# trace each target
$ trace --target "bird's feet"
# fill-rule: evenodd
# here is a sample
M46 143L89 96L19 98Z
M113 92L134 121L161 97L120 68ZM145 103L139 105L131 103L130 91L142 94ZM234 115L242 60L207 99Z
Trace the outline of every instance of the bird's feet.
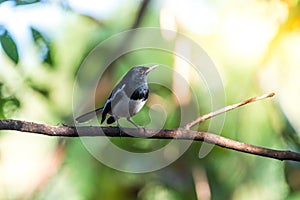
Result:
M138 131L138 136L145 138L147 137L147 131L145 127L143 126L139 126L137 127Z

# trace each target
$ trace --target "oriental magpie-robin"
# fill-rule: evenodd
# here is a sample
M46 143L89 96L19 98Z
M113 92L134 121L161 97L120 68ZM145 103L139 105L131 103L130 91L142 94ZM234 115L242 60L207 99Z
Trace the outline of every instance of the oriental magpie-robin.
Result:
M120 126L118 120L120 118L125 118L131 123L138 128L138 125L129 118L133 116L138 112L139 112L146 102L149 92L147 81L147 74L159 65L155 65L150 67L140 66L134 67L128 71L126 75L122 79L115 87L112 91L104 106L95 110L82 115L76 118L76 122L81 123L86 122L90 120L99 115L102 115L101 122L102 124L105 120L108 113L110 116L107 120L107 125L116 122L119 128Z

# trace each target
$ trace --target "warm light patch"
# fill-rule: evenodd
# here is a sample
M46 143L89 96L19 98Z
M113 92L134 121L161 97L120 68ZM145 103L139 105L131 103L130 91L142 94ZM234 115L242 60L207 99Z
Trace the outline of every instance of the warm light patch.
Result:
M164 8L162 8L160 14L160 25L162 29L164 29L174 31L172 34L172 32L168 32L162 31L162 34L165 39L170 40L174 39L176 36L177 26L175 17L174 12L170 9L166 7Z
M190 73L190 67L191 67L187 60L188 60L191 55L190 45L179 39L176 41L176 45L175 50L180 54L178 55L174 55L174 71L175 71L173 75L173 90L177 98L181 105L186 104L190 101L191 96L190 93L190 89L189 85L191 76ZM185 58L180 57L185 55Z

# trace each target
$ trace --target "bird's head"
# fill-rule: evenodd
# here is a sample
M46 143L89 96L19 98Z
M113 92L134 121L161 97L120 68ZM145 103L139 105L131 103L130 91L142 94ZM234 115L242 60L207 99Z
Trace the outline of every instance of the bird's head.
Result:
M147 74L158 66L159 65L152 65L154 66L147 67L143 66L139 66L135 67L130 70L131 71L135 74L139 76L144 76L149 75Z
M125 77L127 77L124 79L128 79L136 81L145 81L147 76L149 73L151 71L157 67L159 65L154 65L149 67L143 66L138 66L131 68L128 72Z

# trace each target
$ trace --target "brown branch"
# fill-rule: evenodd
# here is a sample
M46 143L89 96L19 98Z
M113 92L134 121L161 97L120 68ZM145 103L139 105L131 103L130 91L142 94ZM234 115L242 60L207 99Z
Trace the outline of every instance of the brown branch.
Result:
M149 4L150 4L150 0L144 0L141 4L139 9L135 20L131 28L134 29L138 28L144 16L145 12L146 11Z
M265 94L260 96L253 97L243 101L242 102L231 105L225 107L207 114L201 116L189 123L184 126L185 129L189 129L197 124L209 119L216 116L229 111L235 109L239 107L247 104L250 103L267 98L272 97L276 94L272 92L272 93Z
M27 132L51 136L73 137L96 136L121 137L142 137L149 136L148 140L149 139L169 139L188 140L203 141L208 143L215 144L221 147L250 154L282 160L291 160L300 162L300 153L294 152L287 150L275 150L256 146L232 140L224 137L209 133L205 132L198 132L181 128L169 130L165 130L145 129L145 133L143 129L126 128L125 131L120 130L116 127L107 127L85 126L81 127L67 126L56 126L41 124L36 123L16 120L0 120L0 130L14 130L23 132ZM126 134L125 132L131 133L131 135Z
M131 30L139 28L144 18L148 8L151 2L151 0L145 0L141 1L140 5L137 11L136 17L135 17L133 22L129 30ZM122 52L124 53L124 50L131 44L133 40L135 35L135 31L133 31L129 33L131 34L126 34L126 36L120 44L115 50L116 51L111 54L116 56L117 52ZM115 68L116 67L115 62L114 62L110 64L109 70L111 70Z

